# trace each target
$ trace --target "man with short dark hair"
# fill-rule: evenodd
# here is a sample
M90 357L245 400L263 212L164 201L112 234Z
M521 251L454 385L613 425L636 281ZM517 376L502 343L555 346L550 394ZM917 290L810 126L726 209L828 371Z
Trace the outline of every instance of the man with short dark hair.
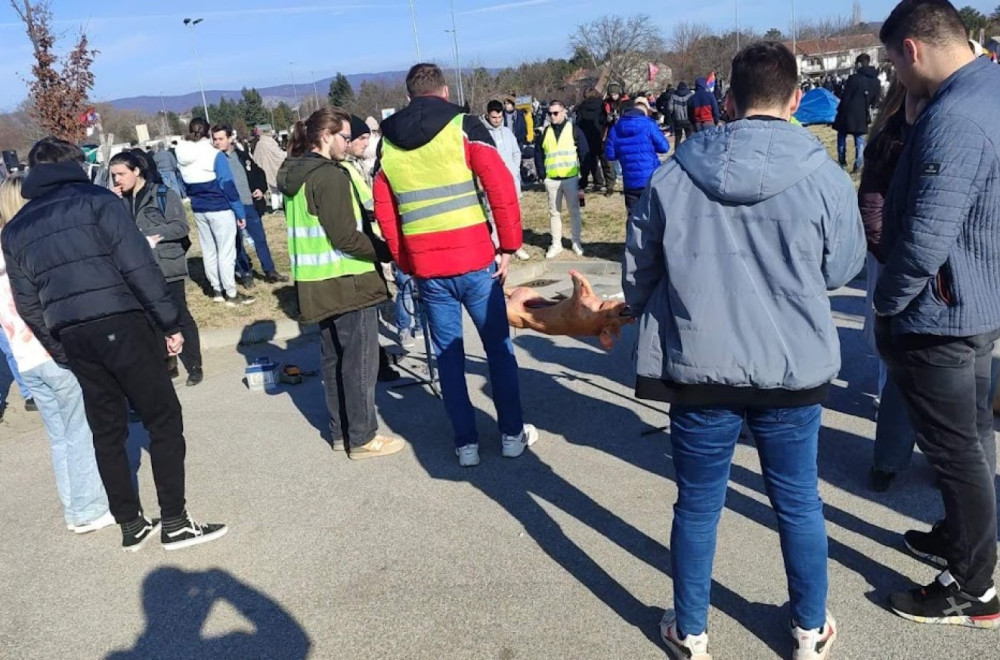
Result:
M266 176L247 153L236 146L233 128L228 123L212 126L213 146L226 156L246 215L245 231L249 235L261 264L266 282L272 283L287 282L289 278L277 272L268 243L262 220L256 205L264 200L264 192L267 187ZM245 251L242 232L237 233L238 270L242 273L244 286L250 289L253 285L253 276L252 265Z
M514 135L519 147L523 147L527 142L527 126L525 118L522 112L516 108L515 102L513 98L506 98L503 104L503 125L510 130Z
M766 490L777 513L778 530L788 584L794 660L824 660L836 636L836 622L827 612L827 537L818 487L817 454L822 402L840 367L840 346L826 291L846 285L863 266L866 243L853 185L810 132L789 122L801 99L795 57L780 43L757 43L742 50L733 61L730 115L737 119L717 130L697 132L654 174L628 225L623 283L626 303L640 320L636 396L671 403L671 442L678 493L670 541L675 610L667 611L661 624L661 638L676 658L708 658L707 620L716 530L725 501L731 460L744 422L749 425L760 456Z
M576 124L568 119L568 111L560 100L551 100L548 110L549 125L538 134L535 143L535 163L539 178L544 181L549 208L551 243L545 258L550 259L562 254L562 222L560 210L564 200L571 216L572 239L571 248L577 256L584 256L582 244L582 222L579 197L579 175L581 163L587 160L589 153L588 139Z
M17 311L56 362L68 365L79 381L94 442L98 466L109 500L110 510L121 527L125 551L137 551L160 526L160 520L146 518L132 483L132 473L125 447L128 436L127 400L139 414L150 437L149 450L162 517L161 543L167 551L214 540L227 532L224 524L198 524L185 512L185 447L181 406L163 362L164 342L169 355L179 355L184 341L178 327L179 313L151 249L128 210L113 192L91 184L81 165L84 153L76 146L51 136L36 143L29 154L30 170L21 192L29 201L3 229L1 242Z
M521 196L521 148L514 134L504 123L504 106L499 100L491 100L487 105L484 122L504 163L512 174L519 200ZM531 256L521 247L514 254L518 259L527 260ZM496 231L493 227L491 234L496 242ZM491 217L491 228L493 224Z
M534 426L523 422L517 364L509 334L503 288L511 256L522 244L520 210L514 183L482 121L448 102L449 91L440 67L423 62L410 68L406 81L410 105L382 122L381 167L374 184L375 215L395 262L405 273L414 276L429 323L431 340L437 359L445 408L452 425L459 466L472 467L480 463L475 413L467 392L463 330L463 309L467 311L481 338L489 366L492 394L497 410L503 457L518 458L539 436ZM477 180L491 208L499 241L500 263L495 262L496 251L478 194Z
M876 342L910 414L921 450L936 469L946 516L928 533L911 530L903 536L910 551L947 569L929 586L891 595L890 606L898 614L913 621L994 628L1000 626L1000 609L993 578L997 556L996 491L996 447L989 393L993 344L1000 335L1000 164L1000 69L984 58L976 59L969 49L961 16L947 0L906 0L897 5L881 29L880 36L899 79L913 97L930 99L907 139L885 201L881 241L885 265L873 294Z
M865 138L872 120L872 110L881 99L881 86L876 69L870 65L870 55L862 53L855 60L855 72L849 77L844 85L833 126L837 133L837 149L839 165L846 168L847 164L846 152L848 134L854 137L855 156L852 172L857 173L862 169Z

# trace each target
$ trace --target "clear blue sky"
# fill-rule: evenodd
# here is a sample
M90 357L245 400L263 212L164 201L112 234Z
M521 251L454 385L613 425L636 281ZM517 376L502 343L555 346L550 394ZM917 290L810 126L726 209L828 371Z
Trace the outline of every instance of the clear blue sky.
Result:
M94 64L96 101L136 95L179 94L198 90L191 35L181 22L185 16L205 18L195 31L206 88L262 87L295 81L301 84L337 73L359 73L406 69L416 59L408 0L245 0L214 4L186 1L159 3L113 0L59 0L53 3L58 29L65 31L67 42L81 25L86 27L93 46L101 51ZM577 24L602 16L612 8L621 15L648 12L668 37L675 21L700 21L720 30L734 25L734 0L687 3L656 3L640 0L454 0L462 64L501 67L540 57L568 57L567 36ZM31 71L31 49L23 28L7 1L0 3L0 43L4 44L4 57L0 65L0 110L13 108L27 94L21 76ZM449 3L445 0L414 0L422 58L450 65L452 61ZM776 26L786 31L791 22L791 0L739 0L741 24L763 30ZM797 0L799 19L851 13L852 0ZM890 11L896 0L864 0L864 20L881 20ZM987 13L999 0L971 0L970 4ZM220 9L229 3L239 9Z

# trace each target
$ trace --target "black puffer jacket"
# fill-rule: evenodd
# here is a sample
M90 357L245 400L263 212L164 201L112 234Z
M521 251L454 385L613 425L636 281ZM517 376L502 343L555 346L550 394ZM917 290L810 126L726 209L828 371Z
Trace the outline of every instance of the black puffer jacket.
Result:
M186 279L188 271L184 239L188 237L190 229L184 205L178 194L163 185L148 182L135 194L124 198L125 205L133 216L138 227L145 237L159 235L163 238L154 249L156 260L167 282ZM161 212L159 196L162 188L164 210Z
M77 163L41 164L31 168L22 188L22 195L30 200L4 228L0 237L16 309L55 360L65 363L65 355L59 342L60 331L67 327L131 311L145 311L157 327L167 336L178 331L178 310L168 292L165 280L145 239L122 201L112 193L91 183Z

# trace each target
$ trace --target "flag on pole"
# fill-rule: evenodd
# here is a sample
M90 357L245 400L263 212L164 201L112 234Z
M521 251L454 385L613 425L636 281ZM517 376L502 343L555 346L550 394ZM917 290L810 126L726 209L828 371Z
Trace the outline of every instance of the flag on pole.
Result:
M648 65L648 82L654 82L657 74L659 73L659 67L655 64L651 62Z
M707 91L714 93L716 82L716 72L714 71L709 74L706 80L706 85Z

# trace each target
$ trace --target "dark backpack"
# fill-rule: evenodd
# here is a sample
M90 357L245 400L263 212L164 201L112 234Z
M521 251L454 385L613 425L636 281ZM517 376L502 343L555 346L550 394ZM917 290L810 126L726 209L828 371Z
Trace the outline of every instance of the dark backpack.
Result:
M168 187L163 184L158 184L156 192L156 197L157 205L161 212L165 217L167 202L167 195ZM186 236L179 241L179 242L185 253L191 248L192 244L190 237Z

